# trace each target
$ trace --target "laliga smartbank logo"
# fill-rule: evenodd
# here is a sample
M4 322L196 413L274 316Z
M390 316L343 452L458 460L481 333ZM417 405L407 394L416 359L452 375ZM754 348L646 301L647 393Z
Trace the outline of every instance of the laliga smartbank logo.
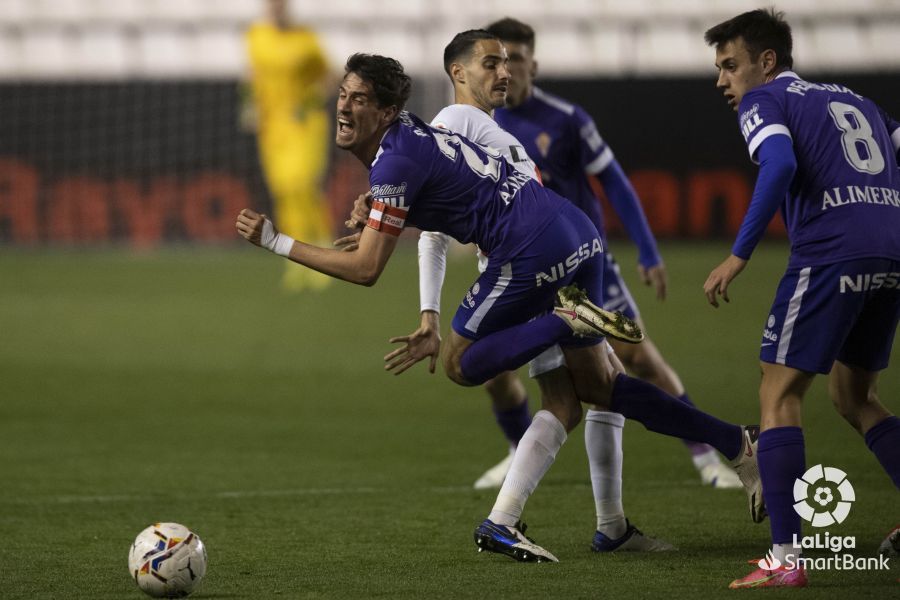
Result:
M821 528L839 524L845 521L856 498L854 490L845 472L837 468L815 465L794 481L794 509L801 518L809 522L813 527ZM833 535L827 531L810 536L793 536L792 545L796 550L829 550L833 555L824 557L806 557L795 554L787 554L783 563L770 550L764 558L758 561L758 567L767 570L804 568L808 570L886 570L890 568L887 557L856 557L845 551L855 549L856 541L854 536Z
M794 509L800 517L811 523L813 527L824 527L841 523L845 520L855 499L855 492L847 477L846 473L839 469L817 465L806 471L802 477L795 480L793 491L795 504Z

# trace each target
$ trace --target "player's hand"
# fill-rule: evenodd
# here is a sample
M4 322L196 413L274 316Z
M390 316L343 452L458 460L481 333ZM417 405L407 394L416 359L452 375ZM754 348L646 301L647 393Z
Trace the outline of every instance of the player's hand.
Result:
M360 240L362 233L361 231L357 231L350 235L334 240L333 245L336 249L346 252L354 251L358 249Z
M705 294L709 303L714 307L719 308L717 297L720 294L725 302L730 302L727 290L729 285L746 266L747 261L734 255L731 255L718 266L712 270L703 286Z
M638 264L638 273L643 283L648 286L652 286L655 290L657 299L661 301L665 300L667 296L667 280L668 282L667 272L664 264L661 262L646 269L643 265Z
M263 246L263 238L265 232L267 238L270 234L272 238L278 233L266 215L257 213L250 209L245 208L239 213L236 223L236 227L239 234L247 240L258 246Z
M354 202L350 218L345 222L345 226L350 229L362 229L367 223L372 204L372 195L370 191L364 194L360 194Z
M404 346L393 351L384 357L386 363L385 370L394 372L395 375L399 375L421 360L430 357L429 372L434 374L440 350L441 340L437 318L437 314L427 310L423 315L422 323L419 328L409 335L390 338L389 343L403 343Z

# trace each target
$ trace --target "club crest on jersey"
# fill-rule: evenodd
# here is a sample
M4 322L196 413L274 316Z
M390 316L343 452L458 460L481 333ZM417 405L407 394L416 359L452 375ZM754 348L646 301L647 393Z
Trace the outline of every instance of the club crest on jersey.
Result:
M740 125L742 133L745 139L748 139L751 133L759 126L763 124L763 120L759 114L759 104L754 104L750 109L741 114L740 119Z
M544 281L552 283L572 272L585 260L587 260L603 252L602 244L599 238L594 238L591 242L587 242L583 244L574 252L568 256L565 260L554 265L549 270L549 274L543 271L536 274L536 287L541 287Z
M549 134L545 132L541 132L535 139L535 144L542 157L547 157L550 147L552 143L552 139Z

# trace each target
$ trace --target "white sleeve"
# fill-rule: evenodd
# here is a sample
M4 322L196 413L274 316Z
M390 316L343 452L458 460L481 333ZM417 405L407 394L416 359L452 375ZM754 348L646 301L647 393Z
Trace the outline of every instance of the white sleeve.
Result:
M451 239L448 235L437 232L427 232L423 231L420 235L418 243L419 280L420 292L420 311L430 310L440 313L441 291L446 269L446 257Z

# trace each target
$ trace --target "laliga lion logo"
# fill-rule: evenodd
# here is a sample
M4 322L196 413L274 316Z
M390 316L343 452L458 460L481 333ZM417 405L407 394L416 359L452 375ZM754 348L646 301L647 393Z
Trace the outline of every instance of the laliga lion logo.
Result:
M825 527L830 525L842 523L846 518L851 507L851 503L855 500L855 492L845 473L839 469L820 465L816 465L805 472L803 476L795 480L793 491L795 503L793 508L803 519L810 522L815 527ZM832 504L836 504L830 511L825 508ZM835 499L836 493L840 498Z
M771 571L776 570L780 567L782 563L774 556L772 549L770 549L765 557L759 560L757 564L762 569Z

